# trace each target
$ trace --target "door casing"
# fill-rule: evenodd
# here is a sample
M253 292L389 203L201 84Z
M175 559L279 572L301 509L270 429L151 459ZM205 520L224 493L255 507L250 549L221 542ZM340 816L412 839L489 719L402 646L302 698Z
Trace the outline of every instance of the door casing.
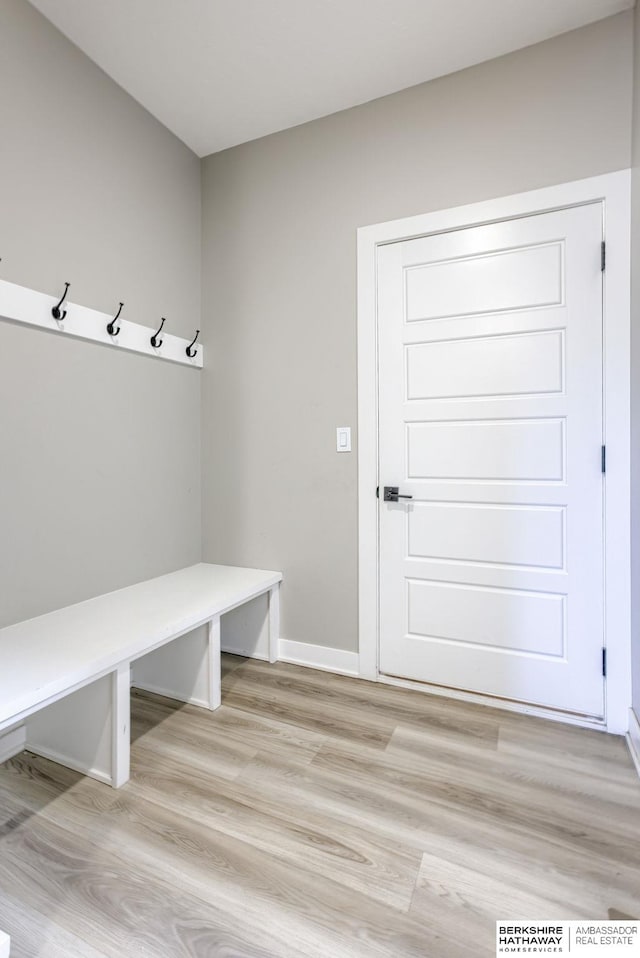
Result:
M604 640L607 651L607 676L605 686L605 724L575 718L575 723L603 728L614 734L626 734L631 701L630 474L630 170L616 172L505 197L360 228L357 233L358 302L358 495L359 525L359 665L361 677L438 692L437 688L381 677L378 670L379 616L379 561L377 485L385 478L378 475L378 414L376 264L378 246L446 231L596 202L602 203L607 256L603 287L604 360L604 433L607 452L604 504L605 633ZM462 692L457 697L569 721L568 717L548 710Z

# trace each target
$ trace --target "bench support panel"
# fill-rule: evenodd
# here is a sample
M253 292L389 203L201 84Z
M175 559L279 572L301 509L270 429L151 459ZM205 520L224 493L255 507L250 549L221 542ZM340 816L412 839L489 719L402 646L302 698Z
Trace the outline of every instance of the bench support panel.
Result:
M219 688L220 657L219 641L212 644L209 624L174 640L135 661L132 665L131 682L133 687L209 709L216 709L220 703ZM215 684L211 680L216 678L218 693L212 696Z
M258 596L226 613L222 617L222 650L231 654L268 661L272 663L277 661L280 632L280 585L277 584Z
M26 749L108 784L112 782L113 695L114 673L111 673L42 709L26 720Z
M25 749L26 745L26 730L24 724L21 724L12 728L6 730L0 733L0 765Z

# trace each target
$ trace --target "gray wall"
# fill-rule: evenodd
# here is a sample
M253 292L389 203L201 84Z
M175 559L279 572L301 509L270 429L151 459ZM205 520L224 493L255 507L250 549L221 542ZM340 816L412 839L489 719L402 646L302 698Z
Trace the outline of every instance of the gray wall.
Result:
M353 650L357 649L357 454L335 453L335 426L356 423L356 229L360 226L629 167L633 14L629 12L499 59L368 104L208 157L203 165L203 318L212 355L203 379L204 559L283 569L282 634L284 638Z
M204 161L204 318L209 356L203 382L204 531L206 559L284 569L282 634L291 639L350 649L357 648L357 592L356 454L335 454L335 425L356 424L355 230L359 226L629 166L633 14L627 13L460 73L210 157ZM200 559L199 373L42 332L0 323L0 625ZM200 281L200 165L197 159L23 0L2 0L0 7L0 277L54 293L69 279L74 300L109 312L123 298L128 317L149 325L165 314L173 331L186 335L198 324Z
M636 714L640 717L640 277L640 12L636 7L635 16L635 52L633 86L632 200L632 219L631 358L631 388L632 426L631 449L632 524L631 530L632 568L631 592L632 596L632 660L633 704Z
M0 321L0 625L197 561L201 555L200 510L200 378L191 370ZM127 318L150 325L166 314L172 331L186 336L200 324L200 161L117 86L23 0L1 0L0 13L0 278L52 293L71 281L74 301L109 312L123 299Z

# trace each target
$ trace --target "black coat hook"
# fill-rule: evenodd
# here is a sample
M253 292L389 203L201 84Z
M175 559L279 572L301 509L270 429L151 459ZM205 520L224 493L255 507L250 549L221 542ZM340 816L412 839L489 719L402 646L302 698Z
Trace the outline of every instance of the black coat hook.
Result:
M115 324L119 317L122 311L124 303L120 302L118 311L114 318L107 325L107 330L108 334L114 337L118 335L121 329L120 325L116 330Z
M165 318L162 318L160 326L156 333L150 338L150 342L153 348L159 348L162 344L163 340L158 340L157 336L158 337L163 327L165 322Z
M186 349L186 355L190 358L195 357L197 353L197 349L192 349L198 337L200 331L198 329L194 338Z
M52 308L52 315L55 320L59 322L63 320L67 314L67 310L61 310L61 307L67 295L70 284L65 282L65 290L61 298L57 304Z

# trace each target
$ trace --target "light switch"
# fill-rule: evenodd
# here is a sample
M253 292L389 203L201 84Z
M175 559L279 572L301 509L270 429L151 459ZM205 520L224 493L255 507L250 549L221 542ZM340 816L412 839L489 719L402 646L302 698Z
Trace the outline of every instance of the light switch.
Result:
M350 427L337 427L337 452L351 452L351 431Z

